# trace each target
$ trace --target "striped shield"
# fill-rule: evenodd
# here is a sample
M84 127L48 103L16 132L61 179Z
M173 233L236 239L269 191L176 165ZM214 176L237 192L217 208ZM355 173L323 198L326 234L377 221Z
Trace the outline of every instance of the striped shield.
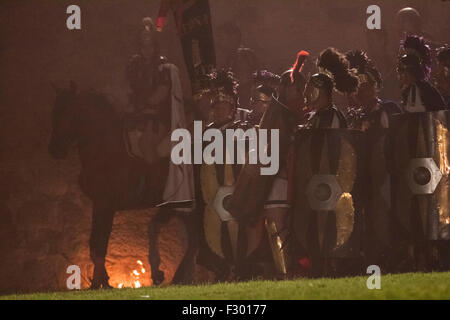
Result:
M293 208L293 231L298 242L310 255L323 258L359 258L361 248L362 208L363 197L362 186L363 167L364 161L362 149L363 143L363 132L341 129L302 129L297 132L295 144L296 153L295 158L295 186Z
M450 170L449 161L449 148L450 136L448 130L448 126L450 118L450 113L446 111L424 113L413 113L394 116L391 123L392 161L393 212L399 226L406 234L409 239L450 240L449 177Z

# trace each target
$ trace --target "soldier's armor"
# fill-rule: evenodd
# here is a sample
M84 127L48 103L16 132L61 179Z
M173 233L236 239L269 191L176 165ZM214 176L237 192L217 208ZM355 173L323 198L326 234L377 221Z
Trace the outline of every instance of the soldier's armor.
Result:
M145 109L150 109L156 111L153 115L154 119L161 121L170 128L171 115L170 110L167 106L170 106L170 97L171 79L170 70L164 66L165 59L162 57L155 62L145 58L138 54L131 56L126 72L130 87L132 91L130 95L130 102L134 107L136 111L141 111ZM158 86L165 86L169 88L169 94L163 97L157 97L157 99L151 103L155 96Z
M316 129L323 128L347 128L347 121L345 117L341 111L336 107L336 106L332 105L328 107L317 111L311 114L311 116L307 122L307 127Z
M447 105L438 91L430 82L425 80L422 80L402 90L402 105L406 112L430 112L434 111L447 110Z

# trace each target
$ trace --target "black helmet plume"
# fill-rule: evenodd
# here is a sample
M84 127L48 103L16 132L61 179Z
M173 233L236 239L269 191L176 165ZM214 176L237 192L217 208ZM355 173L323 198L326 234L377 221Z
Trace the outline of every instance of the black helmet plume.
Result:
M333 87L341 93L351 93L355 91L358 85L358 79L349 69L349 64L344 55L334 48L328 48L321 53L317 61L317 65L321 71L319 73L326 75L329 79L329 81L322 76L322 80L324 80L324 84L330 95L332 91Z
M366 75L376 84L379 89L382 85L382 80L380 72L376 68L371 60L367 56L366 52L359 50L354 50L346 53L346 58L349 63L349 68L355 70L360 75Z

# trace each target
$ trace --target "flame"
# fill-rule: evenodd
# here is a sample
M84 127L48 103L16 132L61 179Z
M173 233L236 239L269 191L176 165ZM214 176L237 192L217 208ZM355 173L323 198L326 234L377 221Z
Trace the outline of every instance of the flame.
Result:
M140 276L146 272L146 270L142 261L141 260L137 260L136 262L138 266L136 266L138 267L130 272L131 282L127 281L119 283L118 287L119 289L128 287L133 288L141 288L142 286ZM139 273L138 269L139 270L141 271Z

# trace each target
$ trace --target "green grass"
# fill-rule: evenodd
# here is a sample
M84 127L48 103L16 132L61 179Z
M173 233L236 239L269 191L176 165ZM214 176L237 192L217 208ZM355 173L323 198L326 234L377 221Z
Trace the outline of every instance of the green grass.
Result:
M88 290L3 296L0 299L33 299L52 300L67 299L76 300L80 299L97 300L120 299L164 300L207 299L230 300L261 299L293 300L304 299L450 299L450 272L444 273L413 273L381 276L381 290L369 290L366 286L367 277L360 277L333 279L303 279L288 281L255 281L236 283L224 283L190 286L180 286L152 287L136 289L121 289L92 291Z

